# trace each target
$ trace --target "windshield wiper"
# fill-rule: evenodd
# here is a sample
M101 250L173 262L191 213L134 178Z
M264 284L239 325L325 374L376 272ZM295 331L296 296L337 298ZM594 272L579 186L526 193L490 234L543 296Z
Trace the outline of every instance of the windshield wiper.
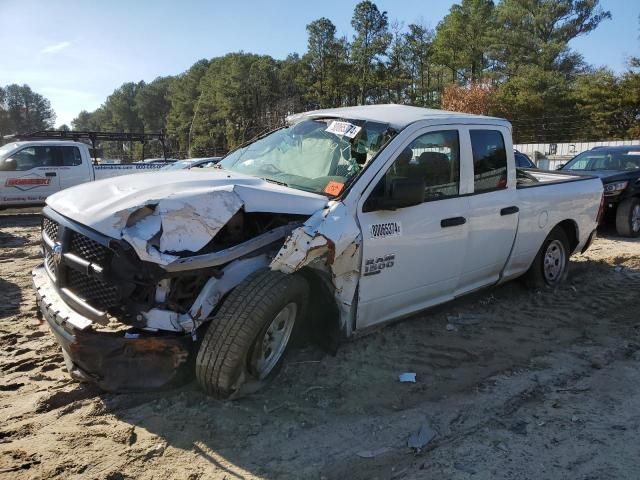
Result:
M289 187L289 185L287 183L269 178L267 177L259 177L262 179L270 183L272 183L283 186Z

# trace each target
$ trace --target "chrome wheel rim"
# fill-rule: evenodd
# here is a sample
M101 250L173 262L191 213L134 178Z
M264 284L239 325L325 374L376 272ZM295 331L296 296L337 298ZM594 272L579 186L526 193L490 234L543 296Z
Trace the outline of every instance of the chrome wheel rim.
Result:
M640 230L640 203L633 208L631 216L631 225L633 232L639 232Z
M543 268L546 281L551 284L556 283L561 277L564 271L566 260L566 254L564 246L559 240L554 240L549 243L545 252Z
M271 322L264 335L256 344L254 356L254 366L259 379L265 378L274 368L282 357L292 333L297 313L298 307L296 303L291 302L284 307L274 318Z

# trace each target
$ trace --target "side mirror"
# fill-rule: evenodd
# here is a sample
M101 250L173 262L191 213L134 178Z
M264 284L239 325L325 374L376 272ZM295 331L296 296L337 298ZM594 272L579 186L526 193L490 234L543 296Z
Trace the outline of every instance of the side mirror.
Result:
M388 195L376 201L375 209L384 210L392 210L417 205L424 202L425 194L425 179L397 178L392 180Z
M556 168L556 170L560 170L567 164L563 163L561 164L559 164Z
M11 158L7 158L1 161L0 162L0 170L3 171L15 171L17 167L17 163L15 159Z

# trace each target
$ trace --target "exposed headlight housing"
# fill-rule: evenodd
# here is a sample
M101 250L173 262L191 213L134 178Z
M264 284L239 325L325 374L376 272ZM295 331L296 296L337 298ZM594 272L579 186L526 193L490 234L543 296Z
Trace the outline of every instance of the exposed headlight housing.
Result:
M604 194L607 195L617 195L621 193L627 186L629 182L627 181L620 181L622 182L617 182L605 184L604 187Z

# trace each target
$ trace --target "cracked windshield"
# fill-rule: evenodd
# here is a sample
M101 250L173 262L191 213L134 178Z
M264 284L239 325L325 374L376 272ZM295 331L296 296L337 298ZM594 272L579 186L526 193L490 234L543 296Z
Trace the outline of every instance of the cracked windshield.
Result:
M238 149L230 154L220 163L221 167L237 172L262 178L268 181L311 192L336 196L342 192L344 188L395 134L386 124L356 120L316 119L303 121L271 133L242 148Z

